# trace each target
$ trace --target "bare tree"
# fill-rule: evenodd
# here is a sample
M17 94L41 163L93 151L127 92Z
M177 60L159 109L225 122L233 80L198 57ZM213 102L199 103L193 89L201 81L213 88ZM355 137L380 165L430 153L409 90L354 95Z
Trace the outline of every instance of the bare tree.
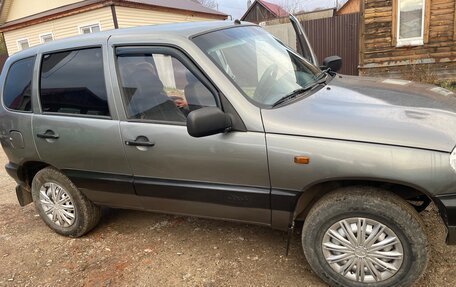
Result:
M281 0L279 5L285 10L290 13L295 13L300 11L300 2L303 2L300 0Z
M202 6L213 9L217 9L218 7L218 2L215 0L193 0L193 1L201 4Z

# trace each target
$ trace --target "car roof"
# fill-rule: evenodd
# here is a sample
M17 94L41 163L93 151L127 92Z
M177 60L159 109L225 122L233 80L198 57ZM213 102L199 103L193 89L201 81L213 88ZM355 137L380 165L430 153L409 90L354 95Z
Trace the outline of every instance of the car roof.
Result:
M57 49L70 48L74 45L75 41L80 42L88 41L92 42L97 41L102 42L113 36L132 35L139 35L149 34L162 35L166 37L172 37L172 36L189 38L195 35L216 30L239 26L255 25L251 23L235 21L209 21L205 22L190 22L144 26L135 27L129 28L115 29L89 34L75 36L53 41L28 48L12 55L10 60L15 60L31 56L38 53L38 49L45 47L53 50L54 45Z

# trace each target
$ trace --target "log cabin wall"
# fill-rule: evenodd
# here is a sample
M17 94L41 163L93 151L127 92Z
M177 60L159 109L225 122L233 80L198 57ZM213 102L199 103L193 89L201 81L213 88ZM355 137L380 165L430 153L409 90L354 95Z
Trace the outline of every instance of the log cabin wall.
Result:
M448 80L456 80L456 0L426 0L425 5L424 30L423 45L397 47L396 39L397 21L397 10L398 0L361 0L360 50L360 64L359 69L360 75L369 76L377 76L412 79L423 77L429 77L428 82ZM422 75L414 75L416 73Z

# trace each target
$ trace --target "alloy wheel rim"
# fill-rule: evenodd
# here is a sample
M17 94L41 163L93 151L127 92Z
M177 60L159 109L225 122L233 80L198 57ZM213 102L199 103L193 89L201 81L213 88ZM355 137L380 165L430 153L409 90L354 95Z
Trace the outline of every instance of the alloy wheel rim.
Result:
M75 209L72 198L66 190L59 185L55 183L51 182L45 182L40 189L39 198L40 204L46 216L56 225L60 227L69 227L73 225L75 221L76 217Z
M398 236L387 226L375 220L361 217L355 217L340 220L331 226L326 232L323 238L322 245L323 254L326 261L334 271L348 279L353 281L367 283L384 281L394 276L398 271L402 265L404 256L403 246Z

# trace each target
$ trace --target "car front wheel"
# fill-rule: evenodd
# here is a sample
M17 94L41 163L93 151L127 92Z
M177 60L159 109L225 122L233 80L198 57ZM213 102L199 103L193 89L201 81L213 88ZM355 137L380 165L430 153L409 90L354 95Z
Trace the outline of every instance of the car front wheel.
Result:
M302 241L304 252L311 267L322 279L332 286L410 286L421 276L426 267L428 258L427 240L422 221L412 206L398 196L383 190L366 187L351 187L337 190L325 196L317 202L309 213L303 226Z

